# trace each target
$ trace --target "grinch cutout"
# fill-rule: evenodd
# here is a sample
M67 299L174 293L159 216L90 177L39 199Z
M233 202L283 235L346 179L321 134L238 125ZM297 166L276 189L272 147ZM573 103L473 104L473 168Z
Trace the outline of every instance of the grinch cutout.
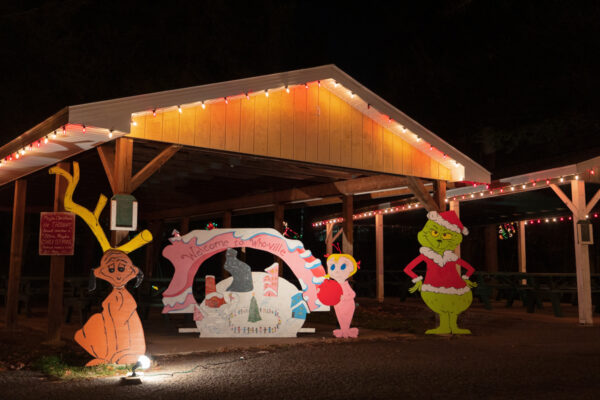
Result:
M328 274L323 282L319 287L317 297L324 305L333 306L340 328L333 331L334 336L340 338L356 338L359 332L358 328L352 328L350 327L355 309L355 293L347 280L358 271L358 264L352 256L347 254L332 254L327 259Z
M463 235L468 235L468 229L464 227L454 211L437 212L433 210L427 214L428 221L418 235L418 240L421 245L420 255L407 265L404 272L411 277L415 284L409 291L414 294L417 290L421 292L421 296L429 308L439 315L440 324L438 328L427 330L425 334L471 334L470 330L459 328L457 324L458 315L467 309L472 301L472 294L470 288L478 286L469 280L475 269L465 261L461 259L453 252L462 241ZM426 262L426 270L425 279L421 276L417 276L413 269L422 262ZM460 273L461 268L465 268L466 272L462 277Z
M72 200L73 193L79 181L79 166L77 162L73 162L73 175L58 167L51 167L48 173L60 175L69 182L64 196L64 208L82 218L90 228L99 242L104 253L99 266L91 271L89 291L95 290L96 278L102 279L111 284L113 290L102 303L103 312L93 314L79 331L75 332L75 341L94 357L85 365L90 366L108 363L121 364L137 363L139 357L145 353L146 347L143 328L136 310L137 306L136 301L124 286L131 280L136 278L135 287L139 286L143 278L143 274L132 262L127 254L146 244L152 240L152 235L148 230L144 230L127 243L115 248L111 247L98 219L107 201L105 195L101 195L93 213Z

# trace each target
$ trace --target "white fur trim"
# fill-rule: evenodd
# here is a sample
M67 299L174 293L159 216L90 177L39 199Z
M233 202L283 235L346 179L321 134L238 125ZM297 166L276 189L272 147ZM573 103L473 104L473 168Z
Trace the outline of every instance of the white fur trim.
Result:
M419 281L423 280L423 276L419 276L413 279L412 280L413 283L417 283Z
M458 225L452 224L443 218L441 216L437 211L430 211L427 215L428 219L452 231L457 233L461 233L465 236L469 234L469 230L465 227L463 227L462 232Z
M470 291L470 287L466 286L460 289L451 287L447 288L448 287L435 287L429 284L423 284L421 288L421 291L437 293L449 294L458 295L462 295Z
M462 275L462 279L465 280L469 280L470 278L470 277L466 275Z
M459 257L453 252L449 250L445 250L443 257L431 249L427 247L421 247L419 251L421 254L435 262L438 266L443 267L447 262L452 261L457 261Z

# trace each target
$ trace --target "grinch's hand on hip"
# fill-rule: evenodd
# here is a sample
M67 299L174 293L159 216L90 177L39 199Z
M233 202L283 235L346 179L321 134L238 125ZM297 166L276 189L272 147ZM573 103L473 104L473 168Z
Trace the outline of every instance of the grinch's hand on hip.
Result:
M478 286L478 284L468 279L463 279L463 280L469 288L474 288Z
M421 291L422 284L423 284L422 280L420 280L416 282L414 286L412 286L409 290L410 293L414 293L417 291Z

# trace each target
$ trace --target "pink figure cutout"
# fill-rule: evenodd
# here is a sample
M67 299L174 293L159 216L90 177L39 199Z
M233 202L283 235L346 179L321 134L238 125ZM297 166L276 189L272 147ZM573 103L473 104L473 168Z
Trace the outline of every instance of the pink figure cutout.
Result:
M358 328L352 328L350 327L355 309L355 293L348 282L347 279L356 273L358 266L356 261L351 255L345 254L333 254L328 257L327 262L328 273L327 278L331 278L341 285L342 294L338 303L334 305L335 312L340 328L333 331L334 337L351 338L356 338L359 332Z

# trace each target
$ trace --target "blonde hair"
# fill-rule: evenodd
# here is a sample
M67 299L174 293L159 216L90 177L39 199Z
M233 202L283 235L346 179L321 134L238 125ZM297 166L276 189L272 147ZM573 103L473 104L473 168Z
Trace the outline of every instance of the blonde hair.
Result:
M347 276L349 277L353 275L357 272L358 266L358 265L355 259L351 255L347 254L339 253L334 253L336 254L332 254L327 258L326 263L328 266L330 258L333 262L337 262L342 257L349 259L352 263L353 267L353 271ZM330 278L329 274L325 274L325 278L328 279Z

